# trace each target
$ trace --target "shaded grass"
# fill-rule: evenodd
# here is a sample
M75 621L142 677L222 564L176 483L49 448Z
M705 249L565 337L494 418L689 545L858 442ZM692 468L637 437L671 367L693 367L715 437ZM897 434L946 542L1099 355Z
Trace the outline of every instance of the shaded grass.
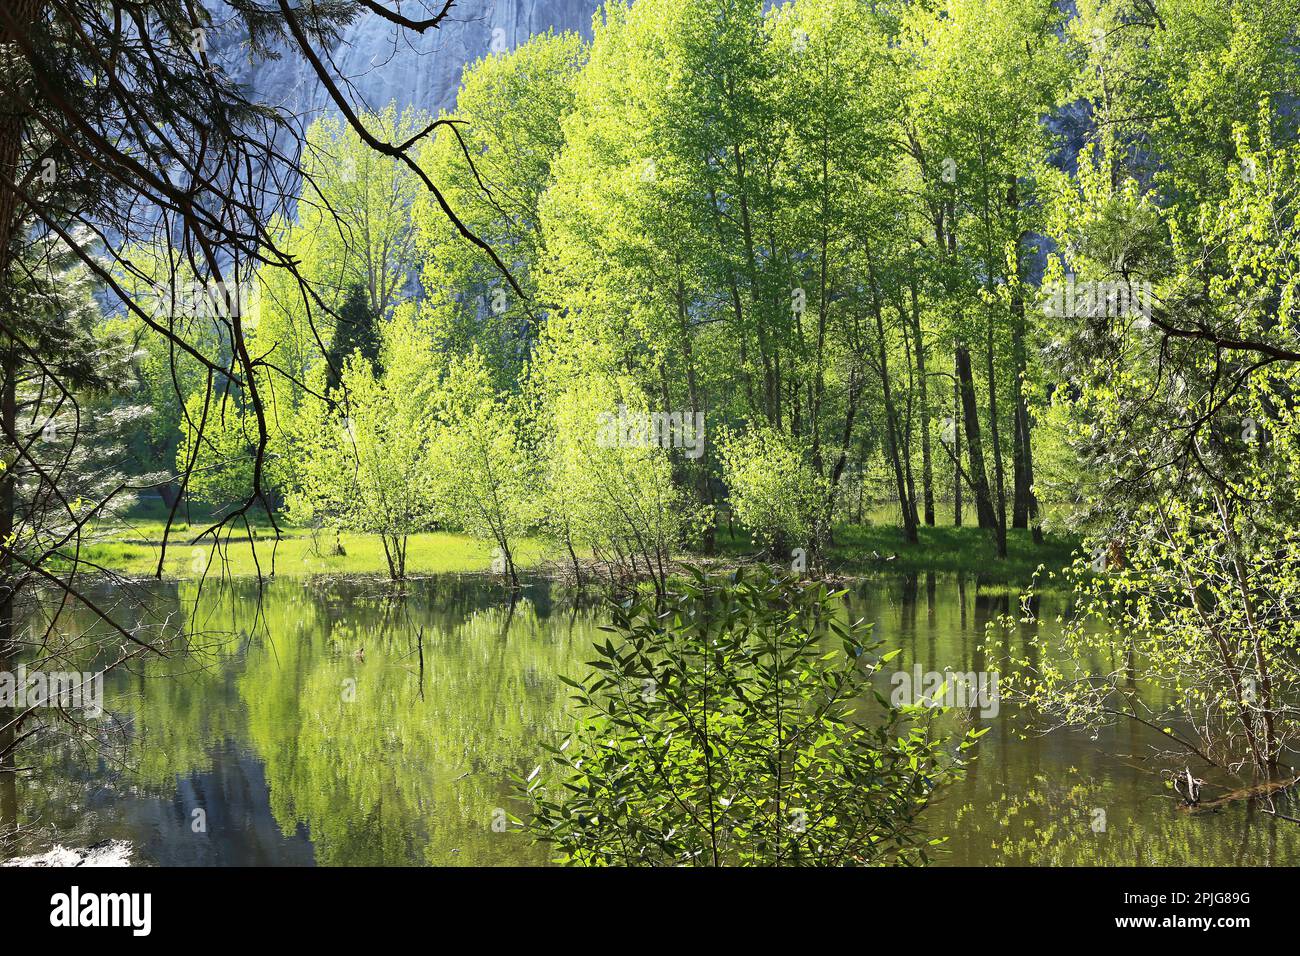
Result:
M1058 571L1070 563L1079 542L1073 538L1047 535L1041 545L1035 545L1028 530L1008 529L1008 557L999 561L991 533L974 527L955 528L951 526L920 527L918 544L909 544L901 527L893 525L862 524L836 527L825 561L828 570L838 574L854 576L876 573L967 572L984 581L1020 585L1028 584L1040 564L1052 571ZM755 550L749 538L738 527L733 535L724 527L719 530L717 542L720 554L740 558L755 558Z
M843 563L844 570L867 570L884 567L892 571L965 571L989 580L1023 584L1029 582L1039 565L1058 571L1070 563L1078 543L1075 539L1046 535L1041 545L1035 544L1030 531L1023 529L1007 529L1007 558L999 560L991 533L977 528L921 527L918 531L919 543L907 543L902 527L851 526L837 529L828 564ZM891 561L882 561L872 556L876 554L897 556Z

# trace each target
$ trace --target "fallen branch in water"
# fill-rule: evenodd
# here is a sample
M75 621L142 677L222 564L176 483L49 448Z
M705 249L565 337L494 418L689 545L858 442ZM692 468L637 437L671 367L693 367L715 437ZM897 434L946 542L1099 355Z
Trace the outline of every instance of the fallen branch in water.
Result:
M1202 803L1180 804L1179 809L1190 814L1197 814L1214 811L1234 802L1270 796L1300 783L1300 775L1287 780L1275 780L1232 791L1214 800ZM1272 811L1268 811L1281 818L1300 822L1300 821Z

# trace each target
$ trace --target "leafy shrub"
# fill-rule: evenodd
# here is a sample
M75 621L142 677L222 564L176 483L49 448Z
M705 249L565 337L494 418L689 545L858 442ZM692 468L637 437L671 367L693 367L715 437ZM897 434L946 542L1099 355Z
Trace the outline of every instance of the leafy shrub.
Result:
M803 547L816 555L826 530L825 504L829 497L829 484L817 474L804 451L795 440L773 429L764 427L751 429L742 433L724 432L720 438L724 480L727 485L731 504L739 521L752 532L755 545L782 559L792 547Z
M521 785L532 808L525 826L536 839L553 845L563 863L582 865L839 865L925 862L934 843L923 834L919 819L936 790L962 772L961 754L979 734L968 734L954 755L946 755L931 729L937 710L894 706L870 689L870 676L898 652L877 656L866 624L842 619L840 595L819 584L763 568L713 578L697 571L668 595L665 607L633 602L620 608L586 680L571 681L577 712L572 732Z

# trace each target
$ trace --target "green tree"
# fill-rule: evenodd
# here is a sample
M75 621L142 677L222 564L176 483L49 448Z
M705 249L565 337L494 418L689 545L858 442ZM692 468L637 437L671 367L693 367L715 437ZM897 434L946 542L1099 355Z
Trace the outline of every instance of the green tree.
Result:
M339 313L336 329L327 353L327 388L333 392L341 385L342 369L354 352L375 367L380 359L380 334L364 288L360 283L354 283L348 287L347 294Z
M953 421L964 438L965 464L962 468L955 427L944 443L958 477L973 493L979 525L993 532L1000 557L1006 555L1008 478L1004 448L1010 432L1012 451L1012 524L1023 527L1038 515L1033 491L1032 436L1027 397L1030 323L1026 308L1026 290L1038 204L1034 189L1047 160L1051 132L1041 119L1061 103L1068 75L1055 9L1025 0L1001 0L992 4L955 0L935 5L911 4L901 16L899 54L912 64L906 69L906 102L901 131L923 203L917 214L931 235L923 239L941 314L944 338L951 343L955 380Z
M372 364L355 352L345 363L341 389L331 395L332 401L307 401L295 419L292 451L297 461L287 494L289 513L296 521L381 536L391 580L405 579L408 536L431 528L437 519L438 507L431 455L438 366L426 335L414 318L414 307L402 308L386 328L382 352L383 374L377 374Z
M442 521L495 544L499 568L515 588L519 584L515 563L514 545L536 520L538 508L538 475L532 452L519 424L518 400L496 392L488 368L480 356L474 354L463 360L453 359L437 394L435 425L428 457Z
M191 472L185 489L193 499L219 509L229 508L244 501L251 477L257 444L257 431L255 422L236 389L216 394L196 392L185 403L181 440L176 450L177 472Z
M1162 766L1208 766L1253 781L1278 777L1295 752L1294 685L1296 560L1295 383L1300 346L1296 338L1296 125L1287 103L1295 82L1295 59L1281 53L1296 16L1284 3L1207 3L1131 11L1123 4L1085 4L1073 33L1081 64L1076 86L1099 118L1073 177L1055 178L1048 224L1059 250L1054 276L1116 287L1143 305L1116 315L1105 309L1061 323L1051 355L1053 372L1072 387L1055 397L1069 448L1080 465L1060 496L1073 504L1067 520L1090 535L1078 582L1079 610L1054 638L1067 653L1057 668L1030 667L1022 691L1055 723L1093 725L1121 719L1151 724L1170 741ZM1130 679L1139 675L1166 692L1155 704L1135 696ZM1100 631L1089 623L1099 618L1117 630ZM1097 663L1122 651L1108 670Z
M823 521L826 492L819 477L801 448L792 445L788 437L771 429L751 429L740 435L723 435L721 456L724 476L730 492L730 503L741 523L753 531L755 542L777 562L788 563L793 548L801 548L815 563L829 531Z
M388 319L417 267L416 231L411 212L423 188L414 171L396 159L376 153L351 126L331 117L318 120L308 129L303 155L304 190L298 204L298 227L293 237L297 252L325 302L341 304L355 283L363 288L370 313L378 319ZM414 110L399 111L391 104L379 112L361 114L360 121L375 135L394 142L407 142L427 131L430 118Z
M506 54L489 56L466 66L454 109L422 152L421 163L440 184L463 220L494 247L505 251L524 298L515 293L483 250L466 245L434 201L422 197L412 210L422 259L421 282L426 296L424 304L448 348L464 355L476 349L486 362L499 389L516 389L549 304L539 299L538 271L545 268L540 206L553 180L552 166L565 140L564 122L573 107L577 82L586 59L586 46L577 34L539 34Z
M1180 234L1177 209L1161 206L1132 179L1112 189L1105 163L1092 156L1081 163L1079 188L1062 199L1060 227L1082 275L1108 275L1119 257L1133 263L1125 282L1152 283L1150 315L1103 316L1072 326L1062 338L1058 356L1077 387L1058 401L1066 408L1070 446L1084 467L1071 492L1076 526L1089 531L1087 562L1095 573L1079 580L1080 616L1067 621L1059 641L1069 650L1068 666L1034 669L1029 695L1042 710L1067 723L1097 723L1122 718L1154 723L1170 737L1173 756L1182 751L1223 770L1274 776L1295 749L1294 676L1289 663L1300 636L1293 607L1300 574L1295 481L1297 360L1279 357L1296 351L1297 249L1295 223L1300 204L1294 185L1298 146L1249 148L1242 130L1241 156L1257 164L1260 175L1235 179L1225 200L1204 202L1196 235ZM1204 331L1232 329L1232 347L1173 335L1187 313L1164 311L1189 299ZM1162 711L1136 700L1127 679L1139 674L1171 690ZM1117 643L1138 655L1102 674L1092 662ZM1087 619L1105 619L1115 630L1096 631ZM1267 140L1267 113L1259 135Z

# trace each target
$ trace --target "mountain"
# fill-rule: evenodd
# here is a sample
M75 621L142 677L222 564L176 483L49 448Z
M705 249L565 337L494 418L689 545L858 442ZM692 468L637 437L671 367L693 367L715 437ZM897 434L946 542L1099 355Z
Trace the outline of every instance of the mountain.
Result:
M538 33L574 31L590 38L592 16L600 4L597 0L464 0L455 4L440 28L420 34L397 26L369 12L348 26L327 61L356 108L378 111L394 100L399 109L412 105L436 115L440 109L453 107L464 67L487 55L509 51ZM282 107L307 122L336 111L307 61L291 50L280 58L250 66L242 55L221 57L228 72L253 89L256 101ZM407 4L402 13L413 18L426 15L426 6ZM388 0L390 8L399 8L395 0Z

